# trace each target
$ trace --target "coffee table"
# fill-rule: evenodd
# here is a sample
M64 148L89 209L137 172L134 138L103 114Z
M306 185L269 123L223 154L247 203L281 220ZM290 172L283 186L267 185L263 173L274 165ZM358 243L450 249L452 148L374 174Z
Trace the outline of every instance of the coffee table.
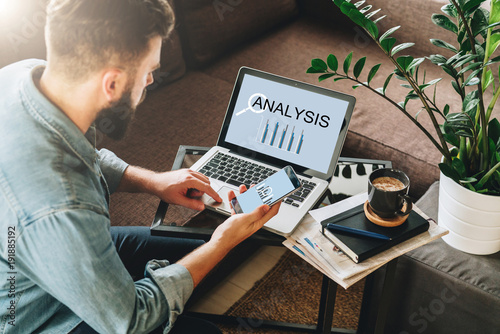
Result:
M369 318L376 318L376 333L383 333L384 325L391 294L390 290L397 259L387 263L383 287L384 291L379 301L375 303L371 298L372 290L375 283L370 274L366 279L358 330L332 328L333 316L337 284L326 276L323 276L321 296L319 303L318 325L314 326L262 320L261 326L266 327L289 330L320 333L363 333L369 329L363 327ZM227 218L220 214L207 210L200 212L177 206L170 205L160 200L151 228L151 234L156 235L189 238L209 239L215 228ZM392 167L391 161L359 159L341 157L327 192L323 198L318 201L317 206L330 204L361 192L366 191L368 176L372 170L380 168L388 168ZM208 147L188 146L181 145L174 161L172 169L188 168L207 151ZM249 238L250 241L263 245L281 246L285 238L262 229ZM196 316L220 323L239 323L237 318L219 315L197 313ZM242 261L239 256L238 261Z

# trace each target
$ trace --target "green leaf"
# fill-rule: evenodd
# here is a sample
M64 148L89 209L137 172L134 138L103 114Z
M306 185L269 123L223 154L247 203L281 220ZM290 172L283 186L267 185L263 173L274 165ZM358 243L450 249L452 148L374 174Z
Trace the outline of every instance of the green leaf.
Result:
M407 70L411 63L413 62L414 58L411 56L401 56L396 59L397 63L400 65L403 70L403 71L407 72Z
M317 59L312 59L311 62L312 67L318 71L326 72L328 68L327 65L322 59L316 58Z
M424 60L425 62L425 58L421 57L423 58L418 58L414 59L410 65L408 66L407 71L411 71L413 68L418 67Z
M471 91L471 92L467 94L467 95L464 99L462 106L462 110L465 112L467 112L476 107L479 102L478 91Z
M490 36L490 44L487 51L487 55L488 57L492 55L498 47L500 44L500 33L495 33Z
M375 23L377 23L386 17L388 15L384 15L380 17L372 21Z
M448 59L441 55L437 54L435 55L431 55L427 57L433 64L440 66L447 63Z
M363 14L369 11L374 6L370 5L368 5L363 8L359 10L362 14Z
M389 54L392 48L396 42L396 39L391 37L385 39L380 42L383 49Z
M466 177L466 168L464 164L459 158L456 158L452 160L452 165L453 169L457 172L461 179L465 177Z
M319 82L320 82L329 78L333 77L336 74L332 73L327 73L329 74L324 74L318 77L320 78L318 78Z
M477 179L473 177L463 177L460 181L460 183L464 185L464 184L468 184L472 183L477 182Z
M495 118L491 120L488 125L488 134L489 138L493 140L494 143L498 143L500 139L500 122L498 121L499 120Z
M452 33L458 34L458 28L447 16L440 14L433 14L431 18L432 18L433 23L445 29L454 32Z
M377 9L377 10L371 12L365 15L365 16L368 20L370 18L379 12L380 12L381 9Z
M439 39L430 39L431 43L436 46L453 51L454 52L458 52L458 50L452 45L446 42Z
M365 18L364 24L363 25L364 27L376 41L377 37L378 38L379 31L377 26L374 22L370 20ZM380 17L379 20L381 19Z
M419 86L420 90L422 91L431 86L436 84L437 83L443 79L439 78L434 80L433 80L425 84Z
M454 63L454 68L457 68L464 65L465 64L472 61L473 60L479 56L472 54L467 54L463 56L457 59L456 58L457 62Z
M352 4L346 1L343 1L340 6L340 8L342 12L343 13L349 17L349 13L353 10L357 11L357 9L354 4Z
M447 104L446 104L443 110L443 114L446 116L449 114L450 106Z
M338 61L335 55L331 54L327 57L327 62L328 66L332 71L337 72L338 66Z
M367 1L363 0L362 0L357 2L354 4L355 7L358 8Z
M371 69L368 75L367 81L368 85L369 85L371 81L377 72L381 65L382 64L378 64L371 68Z
M487 72L486 71L485 79L482 83L482 87L483 93L493 82L494 84L494 78L491 70L489 68Z
M441 129L444 139L445 137L446 142L450 143L452 146L457 147L460 145L460 139L455 134L451 127L450 127L448 123L445 122L441 127Z
M490 15L489 19L489 23L491 24L495 23L500 22L500 2L497 0L493 0L495 1L491 1Z
M343 77L336 77L338 78L334 78L334 82L340 81L341 80L345 80L349 78Z
M452 86L459 95L462 95L462 91L461 89L458 85L456 81L451 81Z
M349 70L349 68L351 64L353 53L352 51L345 59L343 65L343 69L345 74L347 75Z
M456 182L459 183L460 179L460 177L457 171L456 171L450 166L444 163L441 163L438 165L442 173L446 176L452 179Z
M478 62L476 63L472 63L467 66L458 72L457 75L460 75L468 71L476 68L482 65L483 64Z
M488 24L488 19L489 13L486 9L480 8L480 10L478 10L474 13L471 24L470 25L472 32L473 36L478 36L476 35L480 34L484 37L486 36L486 32Z
M400 27L401 26L398 26L391 28L388 30L379 38L379 42L381 42L385 39L391 34L395 31L399 29Z
M482 2L486 1L484 0L469 0L462 6L462 10L465 14L466 18L468 16L478 8Z
M413 43L404 43L396 46L392 49L391 56L393 56L400 51L404 50L405 49L413 46L415 44Z
M366 58L367 57L361 57L356 63L353 70L353 73L356 79L359 77L365 64Z
M462 87L469 86L471 86L479 84L480 80L479 78L474 75L477 75L477 70L471 73L471 74L462 85Z
M382 94L386 95L385 94L386 90L390 81L392 78L394 74L395 73L391 73L386 79L384 85L383 84Z
M318 70L313 67L311 67L307 69L306 73L323 73L326 71L322 70Z
M446 14L452 17L456 18L458 15L458 13L455 7L451 4L448 4L441 7L441 11Z

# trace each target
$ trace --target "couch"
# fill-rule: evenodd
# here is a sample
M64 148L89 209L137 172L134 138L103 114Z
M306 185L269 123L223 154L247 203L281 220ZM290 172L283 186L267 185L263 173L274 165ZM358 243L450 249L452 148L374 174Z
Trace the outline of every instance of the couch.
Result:
M178 145L211 146L215 144L238 69L244 65L357 96L357 102L343 151L342 156L392 160L393 166L408 173L411 179L411 195L417 200L439 176L437 164L441 156L431 143L414 125L388 103L372 93L361 89L353 90L351 82L328 80L318 84L318 75L305 74L312 58L324 58L333 53L342 60L349 52L354 51L354 60L368 55L365 72L372 66L382 62L379 74L374 80L374 87L382 86L386 75L392 71L392 66L384 57L380 50L328 0L275 0L271 1L225 0L204 0L172 1L177 17L176 28L168 41L164 43L161 67L144 103L139 108L129 136L121 142L113 142L103 137L99 138L98 145L110 148L128 162L156 170L165 170L171 167ZM428 42L429 37L444 34L430 22L430 13L439 11L442 0L408 1L403 4L385 0L371 0L375 8L381 8L388 17L380 22L383 30L399 24L404 26L394 34L401 41L413 41L418 45L410 50L418 56L440 51ZM43 6L48 0L23 0L31 6L16 18L12 18L0 25L0 66L28 57L45 58L43 35L44 14ZM113 220L125 225L136 224L150 224L157 200L147 196L134 196L118 194L112 201ZM442 85L438 99L456 106L459 102L450 85ZM393 81L388 94L403 99L406 90ZM429 79L442 76L441 70L430 65L426 72ZM415 26L419 26L419 36L413 36ZM423 115L419 118L426 124L430 124ZM410 14L417 11L423 13L417 17ZM454 96L450 102L446 96ZM414 114L419 111L415 105Z
M163 47L161 68L155 76L156 82L150 87L146 100L138 109L135 121L128 136L123 141L115 142L99 136L97 145L108 147L129 163L160 171L170 169L179 145L210 146L215 145L238 69L243 65L355 95L357 102L341 156L388 160L392 161L394 167L405 171L411 179L410 195L417 201L439 177L438 163L441 155L416 127L389 103L361 88L353 90L347 80L336 82L329 80L318 83L317 75L305 74L312 58L325 58L331 53L339 57L339 62L353 50L354 61L367 55L364 76L374 64L383 64L373 82L374 87L381 87L393 66L359 28L351 23L330 0L169 0L174 7L177 19L175 30ZM415 46L405 51L415 57L444 52L429 42L430 37L452 41L451 36L431 22L431 13L438 13L447 0L368 0L369 4L381 9L388 16L378 24L381 32L398 25L403 26L393 34L400 42L416 42ZM0 67L17 60L33 57L45 58L45 49L43 41L44 5L47 0L25 0L18 3L29 5L0 25ZM112 223L116 225L150 225L158 203L157 199L147 195L114 194L111 203ZM460 101L447 79L438 85L437 103L441 105L450 104L452 110L460 108ZM407 91L394 79L388 90L388 95L402 101ZM447 76L428 61L423 64L428 80ZM431 122L422 114L418 119L427 126ZM412 105L409 112L416 114L419 110L418 105ZM419 274L425 278L428 267L421 267ZM482 299L481 294L471 294L476 303ZM497 285L493 293L499 298L500 293ZM469 318L453 320L468 323ZM420 261L414 258L405 257L409 261ZM445 251L440 247L432 252Z

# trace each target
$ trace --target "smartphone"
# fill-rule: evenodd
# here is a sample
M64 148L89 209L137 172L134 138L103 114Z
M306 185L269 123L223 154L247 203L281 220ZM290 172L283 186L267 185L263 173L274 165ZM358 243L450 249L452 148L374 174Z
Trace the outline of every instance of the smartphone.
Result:
M234 198L231 203L235 213L247 213L251 212L260 205L265 204L272 206L301 187L301 184L296 174L291 166L287 166L282 169L248 190Z

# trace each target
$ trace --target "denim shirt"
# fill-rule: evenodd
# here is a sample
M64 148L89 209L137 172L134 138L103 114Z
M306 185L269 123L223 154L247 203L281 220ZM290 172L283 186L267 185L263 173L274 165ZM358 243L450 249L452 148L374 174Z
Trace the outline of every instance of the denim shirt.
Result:
M161 260L152 260L147 265L144 279L134 282L119 258L109 233L110 221L106 195L116 190L127 164L105 149L97 151L71 120L39 91L33 81L33 75L40 76L46 63L42 60L25 60L0 69L0 333L68 333L83 320L100 333L146 333L164 324L167 334L193 290L193 283L187 268Z

